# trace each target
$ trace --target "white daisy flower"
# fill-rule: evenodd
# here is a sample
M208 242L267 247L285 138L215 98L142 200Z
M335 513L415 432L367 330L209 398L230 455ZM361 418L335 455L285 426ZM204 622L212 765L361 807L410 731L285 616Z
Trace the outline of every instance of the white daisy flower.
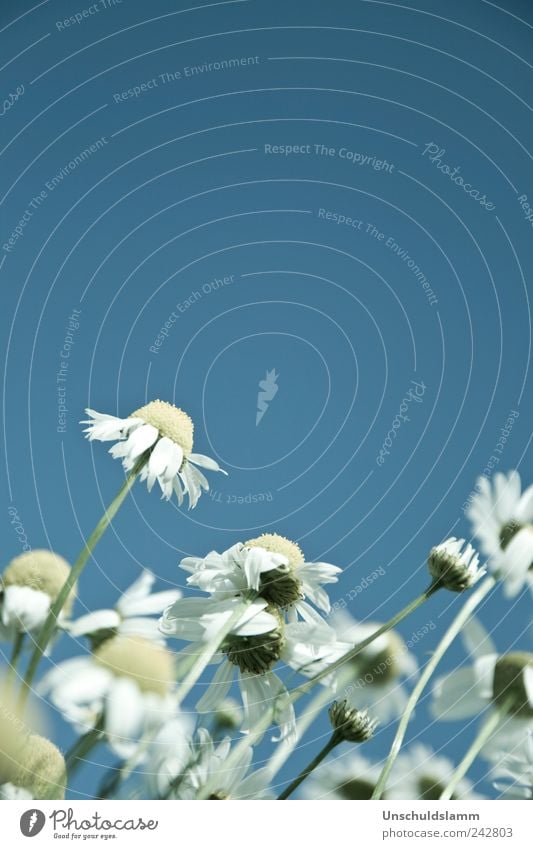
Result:
M141 480L146 480L149 492L157 480L162 491L162 497L169 501L174 491L181 506L187 493L190 508L194 508L199 500L202 490L207 491L209 487L208 481L197 466L226 474L213 459L201 454L193 453L193 422L184 411L167 402L156 400L135 411L130 417L124 419L87 409L90 419L81 422L88 425L85 432L89 440L116 441L110 450L112 457L121 459L125 471L131 471L144 456L145 460L140 471Z
M498 654L490 638L479 621L472 619L465 627L462 635L466 646L474 660L473 665L461 667L437 680L433 689L431 711L437 719L454 721L476 716L492 705L500 706L507 703L507 716L485 747L484 756L489 757L491 752L501 750L508 735L529 726L533 717L533 655L526 652L515 652L504 655Z
M528 487L522 494L520 477L517 471L512 471L507 475L500 473L495 474L493 484L485 477L479 477L476 487L477 491L468 509L467 513L473 525L474 534L480 541L482 550L489 557L488 566L504 583L504 594L509 597L515 596L527 583L533 590L533 572L531 568L533 561L533 486Z
M377 638L350 661L354 676L353 683L345 684L341 693L355 708L366 708L384 724L402 714L408 698L408 691L404 683L417 676L418 668L416 658L408 649L400 635L393 629ZM332 625L340 640L349 645L347 651L377 631L382 623L376 622L357 623L346 611L339 611L333 615Z
M504 755L497 766L493 770L492 774L495 779L494 786L501 794L503 798L533 800L533 730L529 728L519 749L513 748L512 752Z
M436 755L431 748L420 743L414 743L407 751L400 754L395 763L389 779L387 797L391 799L414 800L438 800L455 772L455 768L452 762L447 758ZM459 782L452 798L454 800L482 799L483 797L473 792L473 784L465 778Z
M303 784L300 793L303 798L311 800L370 800L378 781L381 771L379 767L357 753L350 750L340 756L326 762L318 767ZM386 800L389 796L385 793L382 798Z
M176 705L173 694L174 684L174 658L165 648L141 637L121 635L111 638L98 647L93 654L60 662L39 682L38 691L41 695L48 696L67 721L73 723L82 734L99 725L113 750L123 757L131 756L143 734L151 732L175 715Z
M158 620L150 617L154 614L160 614L170 605L181 597L181 592L177 589L167 590L155 593L150 593L156 578L149 570L143 570L140 576L120 597L114 609L103 609L86 614L75 620L65 624L65 629L74 637L89 636L93 649L108 638L117 634L128 636L137 635L164 644L158 625Z
M466 540L450 537L442 543L432 548L429 555L428 564L431 576L443 587L455 592L461 592L472 587L487 571L483 568L479 568L479 558L474 548L469 543L463 548Z
M59 594L70 572L70 566L62 557L48 550L32 550L14 558L7 567L0 579L0 637L11 639L18 633L33 633L38 632L46 620L51 606ZM60 620L70 613L75 596L75 588L73 588L60 615Z
M228 695L236 672L244 708L243 733L249 732L261 718L267 705L277 700L274 722L279 726L282 739L294 733L294 709L284 698L287 692L285 686L272 669L281 661L294 670L312 677L331 656L338 657L346 647L337 647L335 632L324 623L292 622L287 624L276 608L268 605L266 600L260 598L250 603L223 642L212 663L219 664L211 683L197 705L199 712L215 712ZM211 598L190 598L180 600L165 611L160 623L161 632L194 643L186 653L194 655L200 652L205 644L214 640L243 602L239 596L225 599Z
M200 727L195 738L190 744L186 759L179 765L179 770L172 775L167 763L158 765L163 772L166 789L163 798L186 800L194 800L203 798L208 788L212 786L206 798L212 800L264 799L267 795L268 773L265 768L249 773L253 755L252 747L244 748L237 762L229 770L225 764L231 750L229 737L217 744L213 741L207 729ZM174 754L170 750L169 755L171 760ZM179 761L183 753L180 747Z
M307 600L326 613L330 612L330 601L323 585L337 582L341 568L327 563L306 561L300 547L295 543L277 534L264 534L243 544L239 542L223 553L211 552L204 558L189 557L184 559L180 565L191 574L188 583L214 595L222 596L253 591L273 605L286 611L289 620L295 621L299 615L303 620L316 622L322 620L309 604Z

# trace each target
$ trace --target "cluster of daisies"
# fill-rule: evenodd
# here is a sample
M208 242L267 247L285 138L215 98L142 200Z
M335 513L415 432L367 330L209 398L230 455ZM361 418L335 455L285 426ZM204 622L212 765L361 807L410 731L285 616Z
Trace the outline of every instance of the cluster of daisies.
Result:
M11 645L6 675L0 681L0 799L63 798L73 774L94 746L108 746L117 760L94 791L100 797L175 799L283 799L293 792L310 799L371 799L384 764L361 755L359 747L401 716L419 672L417 659L398 631L377 621L357 621L344 610L332 613L327 587L339 581L340 567L307 559L298 544L277 533L265 533L222 550L185 558L179 565L186 575L187 594L175 588L154 591L155 576L146 569L111 607L74 616L77 593L76 573L64 558L49 550L32 550L13 558L0 577L0 639ZM472 617L462 632L466 663L432 683L431 710L434 720L462 721L504 709L503 717L480 751L498 796L533 799L533 655L519 649L502 655L478 620ZM489 572L510 598L533 584L533 486L523 493L518 472L480 480L468 512L486 564L481 566L474 546L453 537L431 549L428 557L429 595L441 589L464 594ZM88 410L87 439L111 442L110 455L120 459L128 476L145 481L150 492L157 482L162 498L195 507L209 484L202 470L222 472L215 460L193 451L193 424L187 413L165 402L155 400L124 419ZM444 754L415 739L396 759L382 794L387 799L440 799L456 768ZM282 793L277 776L313 720L327 707L332 736L310 775L305 773ZM16 695L31 653L43 649L49 660L61 636L76 642L78 654L52 664L38 681L30 708ZM34 706L39 701L52 705L72 728L74 741L70 750L62 753L49 739ZM454 799L481 799L466 776L455 782ZM267 734L272 753L254 767L255 748ZM294 695L301 688L312 696L298 717ZM53 639L40 642L53 615Z

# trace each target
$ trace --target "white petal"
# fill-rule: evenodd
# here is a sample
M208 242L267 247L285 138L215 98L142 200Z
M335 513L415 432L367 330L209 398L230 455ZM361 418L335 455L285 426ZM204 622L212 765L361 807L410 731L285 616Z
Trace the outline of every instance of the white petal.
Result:
M10 585L4 589L1 607L1 616L3 625L7 627L13 627L27 631L37 630L44 624L50 609L51 600L49 595L43 592L27 586Z
M66 629L74 638L95 632L99 630L111 628L118 628L120 621L120 616L116 611L104 609L89 613L66 625Z
M144 707L142 695L136 684L130 679L119 677L113 682L107 697L105 707L105 731L113 745L130 744L140 736L144 717Z
M196 453L191 453L189 456L189 460L196 465L206 468L213 471L219 471L224 474L228 474L223 470L222 470L216 461L210 458L205 455Z
M222 702L227 696L233 680L235 668L228 660L220 665L216 671L211 683L204 694L197 703L196 708L200 713L214 711Z
M124 592L121 596L117 604L117 610L122 613L122 604L133 599L136 600L144 598L150 594L153 585L155 581L155 577L152 572L147 569L143 569L139 576Z
M486 706L486 700L480 695L477 677L473 668L464 668L455 671L437 681L433 691L433 701L431 707L432 715L443 720L459 720L473 716L480 712Z

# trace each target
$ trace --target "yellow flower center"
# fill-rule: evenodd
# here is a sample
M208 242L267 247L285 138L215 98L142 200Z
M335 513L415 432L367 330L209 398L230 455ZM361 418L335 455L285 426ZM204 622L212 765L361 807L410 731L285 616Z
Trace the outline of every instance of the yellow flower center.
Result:
M294 542L278 534L266 533L245 543L246 547L259 547L271 553L279 554L287 559L288 567L279 567L266 572L261 575L259 591L260 596L275 606L283 608L295 603L302 597L301 584L297 577L296 568L304 562L304 556L299 546Z
M97 663L106 668L118 677L127 677L134 681L142 692L153 692L163 696L168 693L174 679L174 665L172 655L163 647L143 638L135 636L116 636L103 643L94 653L94 657Z
M161 436L167 437L182 448L185 458L192 452L193 444L193 435L194 425L187 413L166 401L155 400L133 412L130 417L139 418L158 429Z
M2 587L17 586L25 586L46 593L54 602L69 575L70 567L66 560L57 554L47 550L32 550L13 559L6 569L1 579ZM76 591L73 587L63 611L69 612L75 597Z
M527 667L533 668L533 654L525 652L515 652L503 656L498 659L495 666L493 682L493 699L499 705L508 703L508 713L530 718L533 716L533 709L530 705L524 679L524 674Z

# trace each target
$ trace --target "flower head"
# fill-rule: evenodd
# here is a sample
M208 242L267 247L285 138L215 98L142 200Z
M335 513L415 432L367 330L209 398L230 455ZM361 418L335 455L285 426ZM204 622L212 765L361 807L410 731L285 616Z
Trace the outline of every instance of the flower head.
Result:
M289 620L294 621L299 616L306 621L323 621L307 600L326 613L330 611L330 600L322 585L336 582L341 569L330 564L306 562L299 545L277 534L264 534L245 543L237 543L221 554L213 550L205 558L189 557L182 560L181 567L191 573L187 583L219 597L241 594L256 593L274 607L279 608Z
M65 795L66 777L66 769L64 757L56 746L47 739L37 735L30 735L26 740L18 768L13 777L12 783L15 787L26 791L34 799L63 799Z
M371 739L379 721L371 719L366 711L360 711L349 706L347 700L340 702L334 701L329 710L329 717L332 727L337 734L338 740L343 741L357 743L362 743Z
M483 476L478 479L475 494L468 509L468 515L472 523L475 536L480 540L481 549L489 559L488 566L504 583L504 593L510 597L515 595L527 584L533 589L533 572L531 568L533 561L533 486L528 487L522 494L520 477L517 471L512 471L507 475L495 473L493 483Z
M84 732L99 725L111 746L119 755L127 757L134 751L142 734L161 725L175 715L176 707L174 696L174 658L162 645L141 637L118 635L106 641L91 655L73 658L59 663L40 682L37 692L50 696L52 702L66 718Z
M473 547L469 544L462 550L465 540L451 537L444 542L432 548L429 555L428 563L430 574L439 585L454 592L461 592L472 587L487 571L479 568L479 558Z
M6 637L11 638L15 632L32 632L39 629L47 618L51 605L56 599L70 572L70 566L60 555L47 550L32 550L14 558L6 568L0 580L0 613L2 629ZM75 588L73 588L62 610L61 617L68 615L75 597Z
M110 450L112 457L121 459L125 470L130 471L135 467L139 468L141 479L146 481L150 492L157 480L162 491L162 497L169 501L174 491L181 506L185 494L188 495L190 508L195 508L202 491L209 489L208 481L197 466L214 471L223 471L214 460L201 454L192 453L194 424L186 412L167 402L156 400L136 410L130 417L123 419L87 409L90 418L82 423L88 425L85 432L89 440L117 441Z

